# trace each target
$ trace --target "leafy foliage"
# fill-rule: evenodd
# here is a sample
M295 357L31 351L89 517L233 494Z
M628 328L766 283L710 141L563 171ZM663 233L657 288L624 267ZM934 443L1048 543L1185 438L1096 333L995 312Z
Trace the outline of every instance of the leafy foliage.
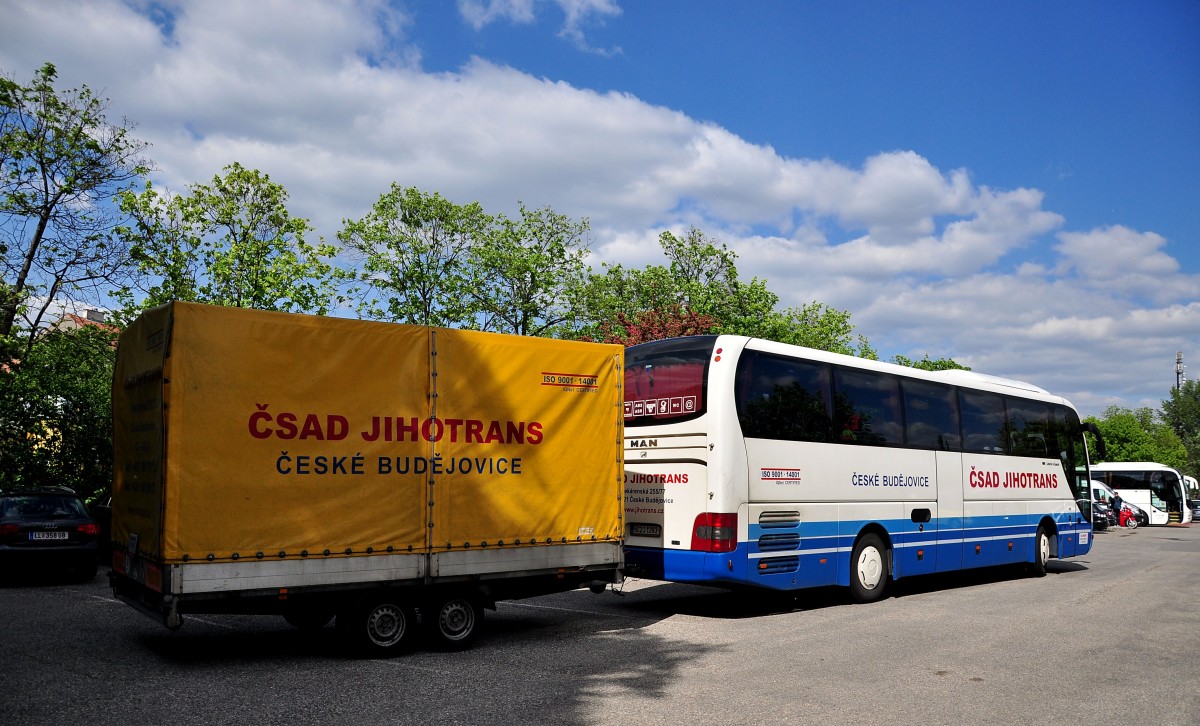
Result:
M148 182L140 195L128 190L120 195L120 207L134 222L116 229L116 236L128 242L139 273L137 283L116 293L126 304L126 315L174 300L196 301L219 305L281 311L327 313L334 302L340 274L329 261L339 252L334 245L306 243L304 235L312 230L307 220L291 216L286 206L288 192L259 170L248 170L236 162L223 168L224 176L215 176L210 184L193 184L185 196L160 195Z
M953 370L971 370L969 367L961 365L952 359L946 358L931 360L927 354L923 356L921 360L915 361L904 356L898 354L893 357L893 362L902 365L928 371Z
M1170 389L1169 398L1161 402L1162 419L1174 432L1181 441L1187 453L1187 473L1196 476L1200 473L1200 381L1190 380L1184 382L1181 387Z
M8 78L0 78L0 236L0 352L26 356L34 343L34 335L57 297L95 298L114 282L122 280L129 271L128 249L108 235L117 220L106 200L148 171L148 163L140 156L146 145L132 137L129 123L113 124L106 119L108 101L95 96L87 86L59 92L55 87L57 72L53 64L45 63L27 86Z
M779 298L758 277L744 283L738 275L735 253L722 243L717 243L693 227L682 239L666 231L658 239L669 264L648 266L643 269L629 269L619 265L606 265L600 273L591 274L577 296L582 318L572 336L589 339L626 339L633 337L626 324L640 322L646 317L692 314L713 322L703 332L746 335L870 358L877 357L863 336L854 336L849 313L814 302L799 308L777 309Z
M618 311L616 321L605 321L600 324L600 342L621 344L627 347L650 341L672 338L708 334L717 322L710 316L697 314L693 311L681 309L677 306L673 306L669 309L652 309L636 314L632 319Z
M338 238L361 266L355 277L363 286L357 312L365 317L405 323L450 327L469 327L472 319L472 298L470 289L473 282L468 255L472 246L485 244L492 220L477 203L461 206L453 203L436 193L426 194L415 188L393 185L361 220L345 220Z
M497 217L489 231L469 252L472 327L490 331L543 337L571 320L574 313L572 291L577 289L586 275L587 235L589 227L587 219L577 223L547 207L531 211L521 204L519 220Z
M93 325L69 331L54 331L37 337L25 359L0 369L0 489L55 485L69 486L89 500L104 496L110 487L112 463L111 385L115 354L115 333Z
M1091 418L1087 419L1098 425L1106 443L1106 461L1122 462L1129 461L1152 461L1186 471L1187 453L1181 440L1170 427L1158 420L1158 416L1153 409L1142 407L1134 410L1114 406L1107 408L1100 419Z

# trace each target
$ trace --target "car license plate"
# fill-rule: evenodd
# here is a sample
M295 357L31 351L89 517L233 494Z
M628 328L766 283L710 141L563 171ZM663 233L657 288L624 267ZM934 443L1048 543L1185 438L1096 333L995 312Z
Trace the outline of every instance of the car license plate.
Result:
M656 524L632 523L630 526L630 535L640 537L657 537L661 536L661 526Z
M29 532L29 540L66 540L69 534L65 531L37 531L35 532Z

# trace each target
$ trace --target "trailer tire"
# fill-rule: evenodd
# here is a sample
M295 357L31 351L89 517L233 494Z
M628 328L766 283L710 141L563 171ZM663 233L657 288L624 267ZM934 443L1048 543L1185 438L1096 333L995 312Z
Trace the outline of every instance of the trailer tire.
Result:
M338 627L351 646L362 655L369 657L389 657L404 651L412 640L415 618L412 608L394 594L368 597L346 611L338 614Z
M285 612L283 616L286 621L296 629L304 631L314 631L322 629L333 619L334 613L326 607L311 606L307 607L294 607Z
M454 651L464 650L470 647L478 637L483 625L484 611L478 599L466 593L452 593L434 599L431 606L426 609L428 630L438 648L443 650Z
M94 580L98 571L98 563L92 560L85 560L77 565L73 573L75 581L86 583Z

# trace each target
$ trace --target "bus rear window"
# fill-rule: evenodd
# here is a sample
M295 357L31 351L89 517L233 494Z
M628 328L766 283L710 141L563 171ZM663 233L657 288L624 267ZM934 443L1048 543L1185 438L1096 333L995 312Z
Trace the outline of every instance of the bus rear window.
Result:
M695 336L646 343L628 348L625 352L624 391L624 418L626 427L683 420L702 414L705 409L706 380L707 370L717 336Z

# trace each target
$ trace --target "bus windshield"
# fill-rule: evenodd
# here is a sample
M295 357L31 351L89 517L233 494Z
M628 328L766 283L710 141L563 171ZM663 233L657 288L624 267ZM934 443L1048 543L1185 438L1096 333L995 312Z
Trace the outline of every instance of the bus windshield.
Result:
M706 374L717 336L695 336L646 343L628 348L625 353L624 386L624 417L626 426L633 426L686 420L701 415L705 409Z

